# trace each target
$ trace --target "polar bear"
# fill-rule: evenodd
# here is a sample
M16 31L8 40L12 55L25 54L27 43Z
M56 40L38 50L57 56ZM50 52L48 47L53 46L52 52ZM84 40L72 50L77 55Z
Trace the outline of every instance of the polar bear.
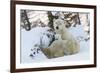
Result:
M63 21L65 20L60 19L56 19L55 21L54 19L54 29L57 35L58 33L59 37L57 40L56 40L47 48L42 49L43 53L48 57L46 58L55 58L60 57L66 55L71 55L79 52L80 47L79 43L69 31L67 27L66 29L67 22Z

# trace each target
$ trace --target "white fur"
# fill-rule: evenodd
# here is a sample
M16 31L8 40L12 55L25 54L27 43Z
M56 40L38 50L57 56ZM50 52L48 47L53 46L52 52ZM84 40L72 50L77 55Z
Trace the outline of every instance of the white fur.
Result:
M59 34L58 40L56 40L50 45L51 46L45 49L43 49L44 54L49 58L53 58L60 57L65 55L69 55L74 54L80 51L79 50L80 47L78 42L74 37L68 30L65 26L66 26L65 22L63 21L65 20L57 19L55 20L54 21L54 27L56 34Z

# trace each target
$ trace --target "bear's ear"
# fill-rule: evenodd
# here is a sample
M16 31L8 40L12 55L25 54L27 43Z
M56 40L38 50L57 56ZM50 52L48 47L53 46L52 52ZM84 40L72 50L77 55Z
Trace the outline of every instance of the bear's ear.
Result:
M65 27L67 28L71 27L71 24L67 21L65 21Z

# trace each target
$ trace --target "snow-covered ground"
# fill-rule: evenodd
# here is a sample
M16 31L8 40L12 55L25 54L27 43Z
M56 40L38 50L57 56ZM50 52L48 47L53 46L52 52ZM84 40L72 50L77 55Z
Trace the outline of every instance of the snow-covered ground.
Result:
M41 39L39 39L41 35L40 31L41 33L41 31L44 32L44 29L41 29L44 27L40 28L42 27L35 27L37 28L33 28L33 29L29 31L27 31L23 30L25 29L21 30L21 63L25 63L40 62L53 62L68 61L76 61L85 60L89 60L90 56L90 43L89 45L90 41L88 40L89 41L85 41L81 40L80 43L80 52L76 54L72 55L65 56L57 58L49 59L47 59L45 55L40 51L39 53L35 55L36 56L32 58L28 55L30 55L30 49L33 47L34 43L39 43L39 40ZM73 27L69 28L69 30L74 36L74 37L78 38L80 36L86 37L86 35L83 29L83 26L81 25L77 25L77 27Z

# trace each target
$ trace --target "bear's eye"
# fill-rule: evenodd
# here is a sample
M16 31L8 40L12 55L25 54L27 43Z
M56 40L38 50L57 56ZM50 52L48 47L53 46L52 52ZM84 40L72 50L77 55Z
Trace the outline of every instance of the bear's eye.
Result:
M58 25L56 28L57 29L59 29Z

